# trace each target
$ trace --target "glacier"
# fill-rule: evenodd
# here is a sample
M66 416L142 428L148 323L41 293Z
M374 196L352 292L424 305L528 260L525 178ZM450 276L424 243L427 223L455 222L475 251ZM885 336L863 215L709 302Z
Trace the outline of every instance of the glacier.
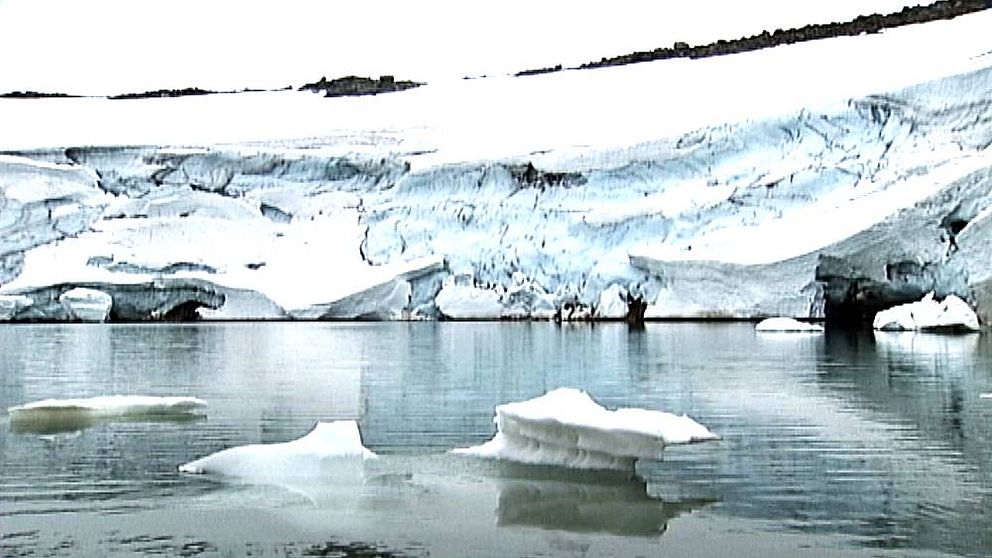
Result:
M0 141L0 320L374 319L621 319L640 312L647 318L768 318L870 320L879 311L926 295L961 297L985 324L992 313L992 220L992 43L989 11L872 35L823 40L713 59L664 61L519 78L503 77L430 83L413 90L372 98L316 99L290 91L197 98L137 100L123 107L98 99L0 100L0 116L20 131ZM764 82L758 94L733 98L726 84ZM85 289L91 312L72 302L73 289ZM657 83L679 83L664 92Z

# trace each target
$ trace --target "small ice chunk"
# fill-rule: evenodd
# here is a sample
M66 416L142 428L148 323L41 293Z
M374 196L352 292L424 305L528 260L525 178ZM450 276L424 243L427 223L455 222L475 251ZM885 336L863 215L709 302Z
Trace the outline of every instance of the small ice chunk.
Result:
M30 306L33 304L33 300L27 296L21 295L0 295L0 321L9 321L21 310Z
M268 444L256 444L232 447L179 466L179 472L198 474L217 474L256 480L277 479L302 479L360 475L363 460L376 457L374 453L363 446L357 423L351 420L320 422L305 436L288 442Z
M135 416L150 416L184 414L202 414L207 402L194 397L173 397L112 395L87 398L65 399L48 399L8 408L8 412L12 420L19 420L56 414L79 414L94 418L101 418Z
M980 331L978 317L968 304L955 295L948 295L941 303L934 300L934 292L929 292L921 301L900 305L878 312L873 321L873 328L877 330L894 331Z
M500 319L504 309L500 302L499 294L492 290L479 288L472 286L465 286L451 283L443 285L440 291L435 298L435 303L439 311L445 316L452 319Z
M801 321L787 317L773 317L761 321L756 326L756 331L763 332L821 332L825 330L821 325Z
M635 459L660 459L665 445L690 443L716 439L715 435L705 427L687 416L636 408L627 408L610 411L599 405L584 391L561 387L535 399L496 406L495 421L498 432L492 440L479 446L456 449L454 453L536 464L546 464L585 469L630 469Z
M48 399L8 408L12 426L16 431L49 434L81 430L99 421L116 420L134 421L151 420L187 420L205 415L206 401L192 397L172 397L115 395L75 399Z
M992 399L992 393L982 393L981 395L980 393L980 398L985 399Z
M58 300L72 319L85 322L105 322L109 316L113 303L112 297L106 293L98 290L85 288L74 288L62 294Z

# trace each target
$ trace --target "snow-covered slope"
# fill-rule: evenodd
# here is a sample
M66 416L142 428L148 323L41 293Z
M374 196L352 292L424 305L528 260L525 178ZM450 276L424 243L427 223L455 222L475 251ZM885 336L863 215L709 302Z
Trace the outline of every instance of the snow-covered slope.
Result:
M69 319L57 297L76 286L102 290L114 298L110 318L430 318L623 317L631 301L646 300L648 317L732 317L860 315L926 294L957 294L977 307L984 322L992 305L992 267L988 241L992 180L992 13L984 12L877 34L813 42L719 58L669 61L537 76L439 82L401 93L353 99L327 99L291 92L117 102L92 99L0 100L0 121L13 123L18 134L0 134L0 146L18 153L0 160L0 186L6 203L0 210L0 307L14 319Z

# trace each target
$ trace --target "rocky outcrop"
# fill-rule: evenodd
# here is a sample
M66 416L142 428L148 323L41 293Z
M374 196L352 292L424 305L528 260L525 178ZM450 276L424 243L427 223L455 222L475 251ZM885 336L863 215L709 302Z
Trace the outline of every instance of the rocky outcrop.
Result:
M298 90L322 93L327 97L374 95L385 93L402 91L424 85L417 82L402 80L396 80L393 76L385 75L375 79L365 77L349 76L328 80L324 77L315 82L302 85Z
M757 35L727 40L723 39L708 44L691 46L687 43L680 41L675 42L672 47L662 47L647 51L642 51L611 57L605 57L598 61L582 64L577 69L588 69L678 58L701 58L734 54L801 42L837 37L876 33L885 29L951 18L982 10L992 8L990 0L941 0L927 5L907 6L898 12L886 14L874 14L860 16L850 21L807 25L802 27L783 30L765 31ZM516 76L538 75L562 70L561 64L556 66L517 72Z

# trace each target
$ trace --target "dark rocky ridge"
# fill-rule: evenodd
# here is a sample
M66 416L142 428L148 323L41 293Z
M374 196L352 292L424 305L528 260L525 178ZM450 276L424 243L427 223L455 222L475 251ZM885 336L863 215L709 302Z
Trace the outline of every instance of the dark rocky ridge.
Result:
M323 92L326 97L375 95L383 93L402 91L423 85L423 83L403 80L397 81L392 75L384 75L376 79L366 77L350 76L329 80L323 77L317 82L305 84L298 89L302 91L309 91L317 93Z
M589 69L676 58L701 58L739 53L807 41L844 36L856 36L862 34L877 33L885 29L951 18L992 8L992 0L941 0L924 6L906 7L896 13L863 15L849 21L807 25L803 27L784 30L778 29L772 32L765 31L760 34L731 40L721 40L703 45L691 46L684 42L677 42L671 47L663 47L648 51L641 51L602 59L595 62L589 62L572 69ZM537 75L562 70L561 64L553 67L520 71L515 76Z
M0 98L13 99L28 99L51 98L77 98L81 96L62 93L51 93L32 91L11 91L13 92L0 93Z

